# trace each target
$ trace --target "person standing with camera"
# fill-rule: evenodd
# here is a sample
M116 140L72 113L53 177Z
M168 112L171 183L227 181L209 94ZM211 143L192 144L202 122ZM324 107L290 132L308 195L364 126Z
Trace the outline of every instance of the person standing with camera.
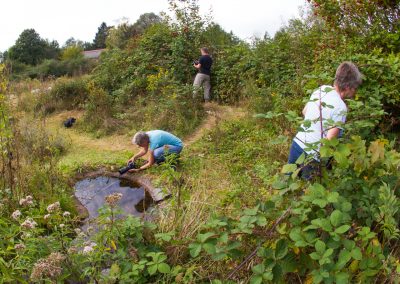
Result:
M213 61L210 55L209 54L208 48L204 47L203 47L199 50L201 51L201 55L198 61L193 62L193 66L197 69L198 69L198 72L194 80L194 81L193 85L195 89L193 95L194 96L196 96L198 92L198 89L203 86L204 88L204 99L205 103L210 101L210 96L211 84L210 82L211 68Z

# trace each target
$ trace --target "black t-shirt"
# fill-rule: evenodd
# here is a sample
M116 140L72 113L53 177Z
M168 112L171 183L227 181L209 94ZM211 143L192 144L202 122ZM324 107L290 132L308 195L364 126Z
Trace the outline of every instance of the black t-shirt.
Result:
M203 55L199 58L199 62L201 65L199 72L200 73L208 75L212 74L211 73L211 66L213 62L211 57L208 55Z

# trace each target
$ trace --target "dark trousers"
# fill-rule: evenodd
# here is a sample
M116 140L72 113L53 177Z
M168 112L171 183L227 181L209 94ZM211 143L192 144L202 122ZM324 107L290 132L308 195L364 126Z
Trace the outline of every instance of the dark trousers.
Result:
M296 162L300 156L304 153L307 158L307 153L293 140L289 153L288 164L296 164ZM315 171L316 161L314 160L311 162L306 163L308 164L301 164L297 166L302 168L302 169L299 174L300 177L306 180L310 180L312 177L313 172Z

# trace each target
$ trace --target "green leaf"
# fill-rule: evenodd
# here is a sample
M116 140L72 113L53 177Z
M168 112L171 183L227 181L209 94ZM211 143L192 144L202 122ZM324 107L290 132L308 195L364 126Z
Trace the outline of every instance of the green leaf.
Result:
M160 263L158 266L158 271L165 274L165 273L169 273L170 271L171 270L169 265L165 263Z
M352 205L351 203L346 201L346 202L341 203L341 207L342 211L347 212L348 212L352 209Z
M202 245L198 243L193 243L189 245L190 253L190 254L193 258L198 256L199 255L201 251Z
M315 243L315 248L318 254L322 255L325 251L326 247L325 243L319 240Z
M282 273L284 273L295 272L297 269L299 265L299 264L297 261L297 255L293 253L289 253L283 260L280 264L283 271Z
M337 192L330 192L329 194L328 192L327 198L328 202L333 203L339 202L338 201L339 197L339 193Z
M355 247L351 252L351 257L352 255L353 259L357 260L361 260L362 258L362 253L359 247Z
M347 158L350 154L351 152L349 146L345 144L340 144L334 153L334 157L337 162L342 166L347 166L348 164L348 158Z
M250 280L250 284L262 284L263 282L263 280L262 275L256 275L252 276Z
M157 271L158 266L156 265L151 265L150 267L149 265L147 269L149 274L152 275L156 273Z
M119 276L121 271L119 270L121 270L119 266L117 266L119 265L115 263L113 264L112 265L110 271L110 276L114 277L118 277Z
M295 171L297 169L297 165L295 164L288 164L284 165L281 172L285 174L287 173L291 173Z
M296 161L295 163L298 165L302 165L304 162L306 157L304 152L303 152Z
M355 247L355 243L354 241L345 239L346 240L343 240L344 247L349 251L353 251L351 250Z
M209 238L215 234L212 232L208 232L204 234L199 234L198 237L197 237L200 242L203 243Z
M327 207L325 206L329 203L326 200L317 198L318 199L314 199L312 202L312 204L318 205L321 208Z
M216 246L214 244L210 243L206 243L202 245L204 246L203 247L204 249L207 253L212 255L212 254L216 253Z
M256 224L257 222L257 225L262 227L267 225L267 223L268 225L267 220L265 216L258 216L257 220Z
M269 281L273 280L273 275L272 271L268 271L268 272L263 273L262 277L263 279L264 280Z
M343 215L341 211L337 210L334 210L331 215L330 217L330 221L333 226L336 227L342 222Z
M349 283L349 274L345 272L338 272L340 273L336 273L335 278L336 281L334 282L337 284L345 284Z
M257 253L257 257L258 256L265 259L273 258L274 254L274 251L270 248L266 248L262 247L262 249L261 247Z
M322 256L315 252L314 252L310 254L310 257L314 260L318 260L322 258Z
M343 225L339 227L335 230L335 233L340 234L342 234L346 232L350 229L351 226L349 225Z
M379 139L373 142L372 142L368 150L371 154L371 162L373 163L384 158L385 150L385 144L387 144L386 140L383 140Z
M330 256L331 256L334 251L334 250L330 248L328 249L327 249L323 255L324 258L326 258Z
M244 215L253 216L257 215L259 208L259 206L255 206L254 208L249 208L244 210Z
M288 248L286 240L282 239L281 239L277 242L275 250L275 259L281 259L286 256L287 252L288 252Z
M263 274L265 270L265 267L263 263L259 264L255 266L252 267L252 271L256 274Z
M336 270L340 270L344 268L347 263L351 258L351 254L347 249L346 251L345 249L341 251L339 255L338 260L336 264Z
M218 252L220 253L216 253L212 255L212 259L215 261L219 261L225 258L226 256L227 258L227 254L223 252Z
M223 243L227 243L228 241L228 233L223 233L218 240L219 242Z

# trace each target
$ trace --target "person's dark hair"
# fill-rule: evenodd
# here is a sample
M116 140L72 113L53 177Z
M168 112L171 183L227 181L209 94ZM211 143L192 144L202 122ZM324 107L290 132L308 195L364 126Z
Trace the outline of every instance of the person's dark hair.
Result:
M204 53L209 54L209 51L207 47L202 47L201 49Z
M347 88L353 89L357 89L362 82L362 76L357 67L354 63L345 61L347 62L342 62L337 69L335 77L335 85L340 89L338 90L343 91Z

